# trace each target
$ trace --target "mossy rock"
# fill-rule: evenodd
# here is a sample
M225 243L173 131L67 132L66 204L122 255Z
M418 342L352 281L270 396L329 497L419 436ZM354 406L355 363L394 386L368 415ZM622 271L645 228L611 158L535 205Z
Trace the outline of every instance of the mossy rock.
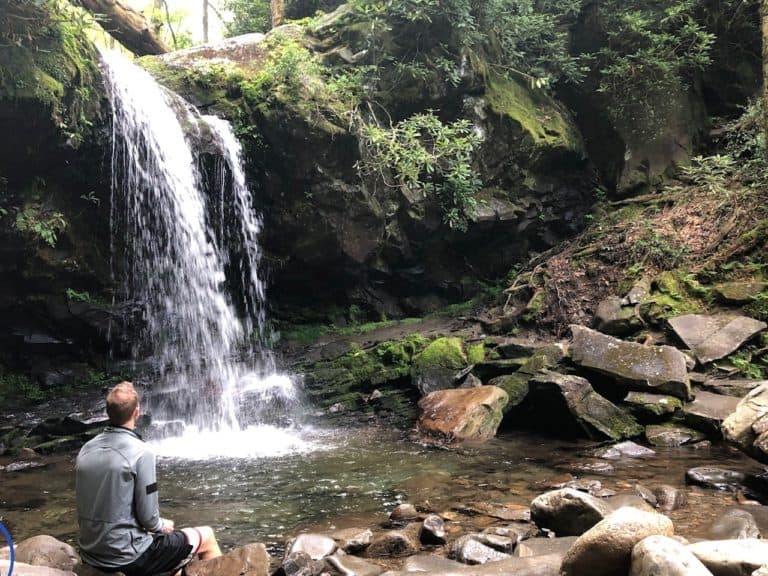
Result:
M530 139L535 148L566 151L579 154L583 154L583 146L580 134L566 109L543 91L532 89L517 80L494 74L490 74L485 97L489 107L493 112L516 122Z
M506 392L509 399L503 410L505 414L521 404L525 399L529 391L529 375L518 372L519 373L510 374L496 377L489 381L488 384L500 388Z
M411 377L414 384L422 395L426 395L433 391L450 388L454 386L458 373L470 363L463 348L463 343L460 338L452 337L443 337L435 340L414 358L414 362L411 371Z

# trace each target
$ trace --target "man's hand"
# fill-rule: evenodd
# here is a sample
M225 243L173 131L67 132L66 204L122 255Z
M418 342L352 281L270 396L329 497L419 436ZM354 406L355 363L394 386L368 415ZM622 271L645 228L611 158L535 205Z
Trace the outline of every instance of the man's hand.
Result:
M167 534L173 532L175 528L175 524L172 520L166 519L162 519L161 517L162 525L161 532L165 534Z

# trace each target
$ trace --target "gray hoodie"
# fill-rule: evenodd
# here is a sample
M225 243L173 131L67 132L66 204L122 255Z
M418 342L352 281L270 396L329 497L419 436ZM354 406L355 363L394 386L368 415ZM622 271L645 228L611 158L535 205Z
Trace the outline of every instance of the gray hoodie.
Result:
M160 531L162 527L159 511L154 454L135 431L120 427L107 427L104 431L84 445L76 459L76 490L78 517L80 532L79 541L81 556L86 563L96 567L115 568L129 564L138 558L150 545L153 539L151 533Z

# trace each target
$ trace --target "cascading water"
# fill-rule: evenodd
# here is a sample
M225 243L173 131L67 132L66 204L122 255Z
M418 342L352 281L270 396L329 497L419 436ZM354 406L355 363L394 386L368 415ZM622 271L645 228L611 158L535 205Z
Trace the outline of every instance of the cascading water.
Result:
M116 53L103 54L113 112L112 189L112 251L123 256L113 259L117 284L122 286L121 300L131 304L142 328L132 351L134 358L150 357L156 383L146 401L156 422L176 424L165 429L211 439L214 432L227 438L215 440L217 452L245 427L279 423L285 425L300 402L298 390L290 378L276 373L272 356L264 346L264 288L259 276L259 250L257 239L261 223L252 208L252 198L246 184L239 144L227 122L215 117L202 116L176 96L157 85L149 74ZM204 159L214 157L214 170L203 169ZM199 454L202 446L196 441L195 454ZM283 441L295 449L290 438Z

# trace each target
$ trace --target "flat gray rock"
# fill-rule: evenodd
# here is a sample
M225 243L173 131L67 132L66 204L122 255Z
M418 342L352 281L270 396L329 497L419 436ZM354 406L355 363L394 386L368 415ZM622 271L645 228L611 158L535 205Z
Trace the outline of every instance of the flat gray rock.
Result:
M736 508L733 508L726 511L716 518L708 532L708 537L712 540L725 540L755 538L760 538L761 534L754 517L751 513L745 510Z
M577 536L583 533L602 520L613 511L609 504L600 499L570 488L566 488L545 493L534 499L531 504L531 518L541 528L545 528L552 531L559 536Z
M683 405L680 399L673 396L641 392L632 391L624 398L623 402L634 416L642 421L657 421L669 416L682 409Z
M325 559L326 564L337 572L346 576L379 576L384 570L382 567L357 557L337 552L333 555Z
M387 572L381 576L394 576L411 575L415 573L425 576L559 576L559 570L562 557L557 554L522 558L515 557L482 565L472 566L463 565L436 557L430 560L423 555L415 556L407 561L402 572Z
M520 557L524 557L539 556L551 554L558 554L564 557L565 555L577 539L577 536L567 536L569 537L549 538L532 538L518 544L516 549L514 555Z
M739 403L739 398L703 391L697 391L694 401L685 405L683 409L684 418L687 424L711 435L719 435L722 422L735 411Z
M687 373L686 358L682 352L670 346L645 346L635 343L623 341L582 326L572 325L573 341L571 350L573 362L580 366L600 372L609 376L633 389L646 392L665 393L687 400L691 397L690 386Z
M762 380L738 379L705 379L701 384L701 388L706 391L722 395L731 396L741 398L745 396L754 389L763 384L768 383L768 381Z
M696 430L682 426L664 424L666 425L650 425L646 427L645 432L646 438L651 445L659 447L676 447L697 442L706 439L706 435Z
M669 319L669 324L681 340L692 350L699 362L705 364L725 357L735 351L751 338L768 327L766 323L744 316L713 316L690 314Z
M61 570L45 566L39 566L16 562L13 568L13 576L76 576L75 572ZM6 575L9 574L10 562L9 560L0 560L0 574Z
M657 455L652 449L642 446L632 441L624 441L605 448L598 449L594 453L596 457L605 459L614 460L625 458L648 458Z

